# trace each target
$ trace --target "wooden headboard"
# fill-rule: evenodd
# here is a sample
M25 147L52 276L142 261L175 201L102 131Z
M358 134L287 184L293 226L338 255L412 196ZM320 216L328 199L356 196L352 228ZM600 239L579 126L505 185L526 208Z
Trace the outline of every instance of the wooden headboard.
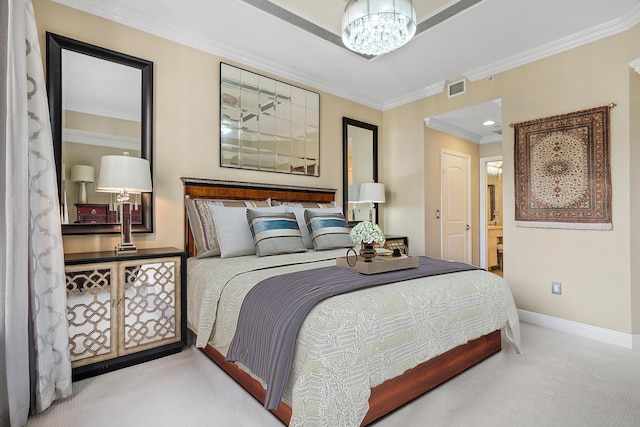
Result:
M228 181L182 177L185 197L230 200L261 200L272 199L284 202L306 202L329 203L334 202L336 189L307 187L271 184ZM195 255L195 247L186 212L184 208L185 249L190 257Z

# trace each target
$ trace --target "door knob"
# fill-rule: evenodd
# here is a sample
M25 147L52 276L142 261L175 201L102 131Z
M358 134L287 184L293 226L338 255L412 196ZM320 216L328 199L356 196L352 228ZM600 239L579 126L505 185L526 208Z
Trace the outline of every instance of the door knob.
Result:
M470 224L469 226L467 223L466 228L467 231L470 230Z

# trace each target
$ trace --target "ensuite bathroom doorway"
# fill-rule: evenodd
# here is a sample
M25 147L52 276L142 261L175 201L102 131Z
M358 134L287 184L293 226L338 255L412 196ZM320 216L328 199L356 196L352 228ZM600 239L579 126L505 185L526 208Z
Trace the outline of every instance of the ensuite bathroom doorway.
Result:
M484 265L488 271L501 275L503 274L504 264L503 212L503 164L501 158L485 158L483 162L484 181L483 188L485 194L482 212L485 220L480 222L486 225L485 233L483 233L486 237L484 246L485 250Z

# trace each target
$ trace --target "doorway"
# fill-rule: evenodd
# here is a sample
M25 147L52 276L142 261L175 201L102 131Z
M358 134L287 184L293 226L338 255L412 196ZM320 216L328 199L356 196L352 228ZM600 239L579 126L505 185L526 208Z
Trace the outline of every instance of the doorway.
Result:
M480 222L481 226L480 241L481 245L480 262L481 266L491 272L502 275L504 267L503 209L503 189L502 156L480 158Z
M502 100L498 98L482 103L424 118L426 127L478 145L488 144L478 149L478 154L482 162L482 156L500 156L490 160L501 160L502 122ZM483 190L479 192L480 198L480 212L470 212L473 218L480 218L477 231L472 230L468 233L470 250L468 258L471 262L471 253L477 253L480 267L486 268L487 262L487 253L485 249L487 242L488 221L485 209L487 197L487 193ZM433 236L440 234L439 248L432 243L434 239L429 239L427 245L433 254L439 250L441 258L454 258L449 256L445 247L445 233L443 229L445 223L441 217L441 210L435 210L435 221L427 220L426 227L427 232L431 231ZM486 189L486 182L485 165L481 164L477 176L472 177L474 195L477 188L477 180L482 180L481 188ZM440 190L440 201L433 200L434 191L429 192L432 202L425 204L425 208L439 204L443 208L442 184L443 178L441 166L438 171L441 186L435 191ZM435 145L441 150L445 147L450 147L456 149L460 146L457 141L443 141L440 145L434 136ZM436 154L434 149L428 160L431 170L435 169L433 160ZM473 225L471 219L463 225ZM474 237L479 235L479 241ZM430 142L425 139L425 143Z

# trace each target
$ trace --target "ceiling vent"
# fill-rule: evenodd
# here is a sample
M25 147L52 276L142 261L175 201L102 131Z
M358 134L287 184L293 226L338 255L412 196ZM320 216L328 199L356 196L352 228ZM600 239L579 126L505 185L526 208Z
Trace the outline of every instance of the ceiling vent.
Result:
M462 79L457 81L449 83L447 87L448 89L448 96L449 98L457 96L466 93L466 79Z

